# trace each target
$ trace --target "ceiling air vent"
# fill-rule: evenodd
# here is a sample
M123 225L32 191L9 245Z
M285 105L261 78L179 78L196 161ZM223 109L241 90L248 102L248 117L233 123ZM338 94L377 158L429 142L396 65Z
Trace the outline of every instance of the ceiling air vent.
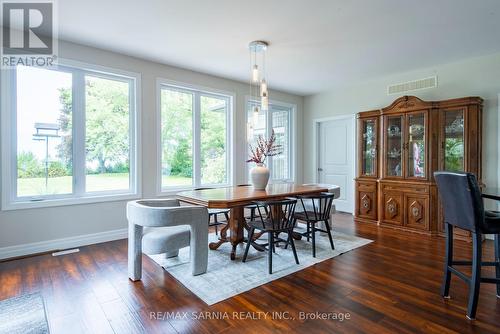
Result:
M405 92L425 89L437 87L437 75L432 77L426 78L407 82L403 83L396 84L388 86L387 91L388 95L400 94Z

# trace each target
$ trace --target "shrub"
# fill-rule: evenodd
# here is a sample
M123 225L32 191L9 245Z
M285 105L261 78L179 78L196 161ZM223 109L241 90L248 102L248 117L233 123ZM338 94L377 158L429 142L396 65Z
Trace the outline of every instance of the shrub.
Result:
M18 178L27 178L42 177L44 174L44 168L42 163L38 161L38 160L32 152L20 152L17 157L17 168Z
M59 177L66 176L70 175L70 174L67 168L61 162L57 161L51 161L53 162L49 162L48 172L48 176L51 177Z

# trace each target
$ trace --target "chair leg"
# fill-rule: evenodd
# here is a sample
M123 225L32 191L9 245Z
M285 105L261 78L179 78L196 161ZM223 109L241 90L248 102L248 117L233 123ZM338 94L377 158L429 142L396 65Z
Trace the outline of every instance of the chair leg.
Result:
M269 244L268 247L268 266L269 274L272 274L272 256L274 245L274 236L272 232L269 232L268 235Z
M275 238L277 238L277 234L275 237L273 233L273 238L272 249L273 253L276 253L275 242Z
M310 240L310 223L308 222L306 222L307 226L307 236L306 238L309 243Z
M296 264L299 264L299 262L295 246L293 237L292 235L293 231L289 231L288 234L288 239L287 244L290 243L294 256Z
M243 257L242 262L246 262L247 257L249 249L250 249L251 242L254 234L254 228L251 228L248 235L248 239L247 244L245 250L244 256Z
M478 302L480 288L481 278L481 272L482 250L482 239L480 233L473 233L473 248L472 271L472 275L469 290L469 299L467 313L467 318L471 320L475 319Z
M444 274L443 281L441 289L441 295L445 298L450 298L449 292L451 280L451 272L448 268L452 266L453 256L453 226L447 223L445 223L446 248L445 253Z
M331 228L330 224L328 220L325 220L326 229L328 234L329 239L332 250L334 250L335 249L332 236L331 232Z
M213 216L214 220L214 224L216 235L218 235L218 230L217 223L218 219L217 218L217 214L209 214L209 228L211 225L211 219Z
M500 279L500 234L497 234L496 233L494 242L495 246L495 260L497 263L495 268L496 274L496 278L499 279ZM496 294L497 298L500 298L500 283L497 283L496 286L496 290L497 290Z
M312 225L311 223L312 235L312 250L313 256L315 259L316 255L316 240L315 236L316 230L314 222Z

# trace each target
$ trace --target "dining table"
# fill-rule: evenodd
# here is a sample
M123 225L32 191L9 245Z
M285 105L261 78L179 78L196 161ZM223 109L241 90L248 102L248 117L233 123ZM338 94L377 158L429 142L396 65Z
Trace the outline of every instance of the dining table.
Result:
M256 201L276 199L327 192L329 190L326 186L320 185L304 185L285 183L287 184L271 184L267 186L265 190L258 190L251 186L246 185L242 186L224 187L198 190L193 190L180 192L176 195L180 201L191 204L204 206L208 208L229 209L230 213L229 222L221 229L218 241L209 243L210 250L215 250L225 243L230 243L232 247L230 255L231 260L235 260L236 256L236 251L238 244L246 241L244 235L244 229L249 229L244 214L244 207L251 204ZM259 247L252 242L252 246ZM252 241L258 238L258 234Z

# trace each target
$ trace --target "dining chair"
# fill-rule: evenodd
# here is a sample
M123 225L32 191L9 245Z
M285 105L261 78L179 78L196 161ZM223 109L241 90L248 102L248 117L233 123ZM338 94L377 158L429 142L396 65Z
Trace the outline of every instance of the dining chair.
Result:
M468 173L435 172L434 177L436 181L444 212L444 217L446 241L446 251L444 269L444 276L441 291L443 298L450 298L449 293L452 273L456 275L467 283L469 287L467 318L471 320L475 320L481 283L491 283L496 284L496 294L500 299L500 212L492 211L485 211L481 192L475 175ZM454 260L453 255L453 230L455 226L472 233L473 252L472 261ZM482 261L482 239L483 234L494 234L495 261ZM495 266L495 278L482 276L481 271L482 266ZM472 266L472 275L470 278L454 266Z
M250 210L250 216L246 216L245 218L247 218L251 220L253 220L257 217L256 214L257 205L253 204L249 204L249 205L244 206L244 208ZM236 186L239 187L250 187L253 185L249 184L240 184Z
M330 221L330 213L335 195L331 193L325 192L319 194L301 195L295 196L299 200L303 211L295 212L294 217L295 221L299 220L306 223L306 232L298 233L307 238L308 242L312 237L312 251L313 257L316 257L316 232L318 231L326 233L328 235L330 244L333 251L335 248L331 232L332 228ZM321 223L324 225L324 228L316 226Z
M142 254L164 254L167 258L177 256L181 248L190 246L191 275L199 275L206 272L208 261L208 226L206 222L208 218L207 208L200 206L180 206L180 202L176 199L150 199L143 200L131 201L127 203L126 214L129 223L128 228L128 274L130 279L134 281L140 280L142 275Z
M305 186L313 186L327 188L327 192L330 193L334 194L334 200L340 197L340 186L335 185L331 184L321 183L306 183L302 185ZM333 225L333 220L334 216L333 216L336 212L336 208L335 203L332 203L332 206L330 212L330 224ZM326 230L326 225L322 222L321 221L319 225L321 229ZM299 206L296 208L296 212L303 210L303 208ZM306 205L309 205L308 209L311 209L310 204L310 202L307 202Z
M230 209L223 209L209 208L208 211L209 215L208 220L208 226L210 227L214 226L215 228L216 235L218 235L218 226L224 224L224 222L220 222L218 219L218 215L224 215L225 219L226 219L225 223L229 223L229 215ZM204 190L213 189L215 188L196 188L193 190ZM212 223L212 219L213 217L213 221Z
M294 225L294 221L293 217L297 200L295 199L283 199L279 200L254 201L254 203L257 207L257 219L249 222L249 236L242 262L246 262L251 243L256 229L267 234L268 240L267 244L258 244L262 247L267 246L268 258L268 272L272 275L272 255L275 251L276 244L280 242L284 242L291 245L296 264L299 264L299 262L292 234ZM281 239L279 236L280 233L286 233L287 239Z

